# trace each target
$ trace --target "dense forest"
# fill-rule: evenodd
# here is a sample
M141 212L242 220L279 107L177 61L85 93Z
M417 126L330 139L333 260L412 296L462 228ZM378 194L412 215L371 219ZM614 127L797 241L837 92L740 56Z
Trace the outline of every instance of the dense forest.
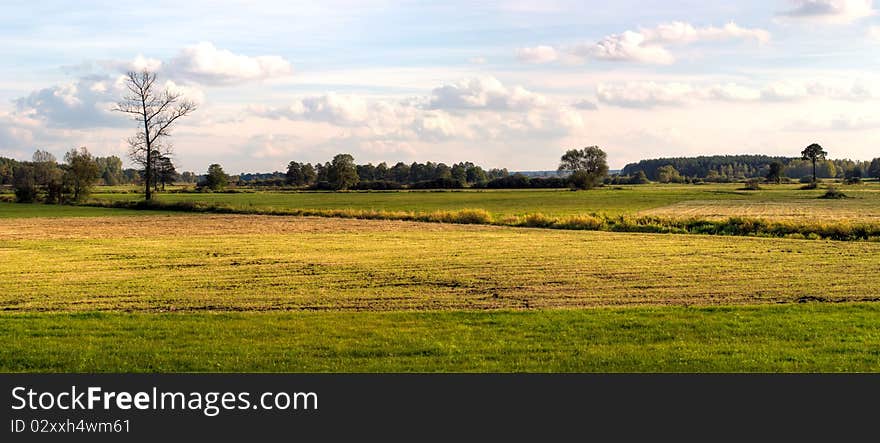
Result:
M717 155L715 156L684 157L649 159L626 165L620 174L624 176L634 176L641 170L651 181L679 181L689 179L701 179L707 181L724 182L739 181L751 178L767 178L772 163L777 162L783 166L784 177L799 179L810 177L812 173L812 166L810 161L799 158L783 157L774 157L763 155ZM877 176L880 172L880 158L869 161L856 161L845 159L828 159L817 162L817 177L822 178L844 178L854 174L858 176ZM674 170L667 167L671 166Z

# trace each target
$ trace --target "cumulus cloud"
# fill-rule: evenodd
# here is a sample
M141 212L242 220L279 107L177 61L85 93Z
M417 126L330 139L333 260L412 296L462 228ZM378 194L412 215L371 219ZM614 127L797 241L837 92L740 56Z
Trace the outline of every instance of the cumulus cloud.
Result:
M663 105L681 105L695 97L695 89L690 85L683 83L630 82L622 84L598 84L597 89L597 98L604 103L617 106L636 108L648 108Z
M675 59L668 50L656 43L652 42L642 33L631 31L627 31L620 34L610 35L595 43L579 45L573 48L571 52L575 55L585 58L589 57L601 60L614 61L628 61L652 64L671 64Z
M56 85L33 91L27 95L13 100L15 107L14 114L19 117L32 119L41 122L50 127L76 129L102 127L117 127L126 126L130 123L124 115L111 111L125 93L125 76L112 77L99 75L89 75L66 84ZM199 103L204 102L204 93L195 86L178 84L167 79L161 86L167 90L180 93L184 97Z
M445 109L449 110L462 109L525 110L546 105L547 101L544 96L530 91L520 86L509 88L493 77L476 77L462 80L456 83L444 85L433 90L426 106L431 109Z
M333 93L323 95L307 97L296 100L288 107L265 110L262 114L268 117L321 121L346 126L355 125L365 123L369 115L369 111L366 101L359 97L351 95L341 95Z
M650 43L667 44L687 44L701 41L736 40L750 40L760 43L768 43L772 35L766 30L754 28L744 28L731 21L720 28L711 26L699 28L684 22L673 22L646 29L642 29L638 32L645 36L645 40Z
M696 27L686 22L671 22L651 28L642 28L636 31L631 30L607 36L596 42L579 44L565 49L558 49L548 46L540 46L532 48L522 48L517 50L517 56L521 61L531 63L545 63L566 58L562 55L577 57L583 60L590 59L613 61L624 61L651 64L671 64L676 60L667 46L674 45L685 45L699 42L733 40L753 41L762 44L768 42L772 36L766 30L754 28L745 28L731 22L721 27L710 26L704 27Z
M801 20L834 24L843 24L850 23L873 15L877 12L873 7L873 0L792 0L793 8L780 14L782 18L797 20Z
M33 148L34 142L34 131L37 123L32 120L14 115L0 113L0 147L3 151L5 156L10 156L14 158L21 158L21 150Z
M227 50L217 48L211 42L202 42L195 45L186 47L176 56L167 63L167 71L172 77L212 85L230 85L291 75L293 70L291 64L280 56L270 55L253 57L233 53Z
M521 48L516 50L516 56L520 61L525 63L540 64L556 61L559 57L556 50L550 46L545 46L541 46Z
M396 146L411 140L439 142L455 139L498 139L515 137L523 138L563 134L584 124L578 111L573 107L550 103L545 97L520 87L509 87L492 77L466 79L436 88L429 95L403 100L371 99L354 95L328 94L295 99L291 105L279 108L254 107L250 112L254 115L266 118L321 122L345 128L350 137L373 141L376 146Z
M113 105L119 98L118 91L113 81L107 77L95 76L88 76L71 83L54 86L34 91L28 95L14 100L17 114L27 116L45 121L49 126L73 128L104 126L117 126L125 122L125 119L111 111Z
M252 157L260 159L269 158L279 158L286 157L293 153L298 152L301 141L298 137L286 134L259 134L251 137L245 145L245 150L250 151Z

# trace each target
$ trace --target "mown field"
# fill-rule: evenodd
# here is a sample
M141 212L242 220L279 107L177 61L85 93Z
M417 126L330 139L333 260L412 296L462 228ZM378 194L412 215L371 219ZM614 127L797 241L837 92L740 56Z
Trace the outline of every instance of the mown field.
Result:
M426 212L472 208L483 209L499 217L541 213L553 217L595 213L611 215L642 214L678 214L683 204L687 211L705 206L707 212L696 211L687 215L745 215L772 218L797 218L810 220L839 219L844 217L851 221L880 221L880 183L870 182L861 185L839 186L851 199L828 201L818 199L826 190L800 190L801 185L765 185L761 191L743 191L740 184L610 186L585 192L575 192L566 190L485 190L376 192L266 192L216 193L167 193L157 195L160 202L198 201L240 208L315 209L343 209ZM105 201L136 200L143 197L135 193L103 192L99 189L93 198ZM719 208L726 208L723 214L718 214Z
M618 305L699 305L790 302L812 297L836 301L859 301L878 297L872 289L880 285L880 242L827 242L733 237L586 232L390 221L231 215L161 216L9 220L0 227L0 308L7 310L124 310L147 311L194 310L407 310L533 308L572 308Z
M139 211L99 208L0 203L0 371L880 371L880 242L868 242L578 231L378 220ZM685 205L730 210L738 205L760 208L758 195L719 187L654 186L581 192L555 191L415 192L394 193L164 194L160 198L229 198L250 205L269 198L274 204L355 205L363 209L385 198L407 211L477 207L483 195L496 211L567 214L593 211L605 203L627 214ZM869 185L847 192L857 198L827 202L799 194L822 192L775 189L759 192L770 205L806 205L850 218L871 217L876 190ZM705 191L717 196L707 204Z

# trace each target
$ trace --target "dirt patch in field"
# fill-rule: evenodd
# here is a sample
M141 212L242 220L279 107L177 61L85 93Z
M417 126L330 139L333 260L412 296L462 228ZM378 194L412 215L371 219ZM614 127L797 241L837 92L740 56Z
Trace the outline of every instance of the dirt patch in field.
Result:
M253 234L326 233L345 233L401 231L400 230L429 232L498 229L498 227L378 220L367 220L312 217L243 215L169 215L121 217L28 218L0 220L0 240L81 239L198 236Z

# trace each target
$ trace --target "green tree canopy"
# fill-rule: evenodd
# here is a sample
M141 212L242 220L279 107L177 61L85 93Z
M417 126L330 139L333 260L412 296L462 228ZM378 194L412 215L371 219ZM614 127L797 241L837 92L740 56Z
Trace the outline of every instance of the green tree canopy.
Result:
M571 180L572 186L578 189L590 189L599 185L608 173L607 158L607 154L597 146L591 146L579 150L575 149L569 150L562 156L558 170L561 171L572 171Z

